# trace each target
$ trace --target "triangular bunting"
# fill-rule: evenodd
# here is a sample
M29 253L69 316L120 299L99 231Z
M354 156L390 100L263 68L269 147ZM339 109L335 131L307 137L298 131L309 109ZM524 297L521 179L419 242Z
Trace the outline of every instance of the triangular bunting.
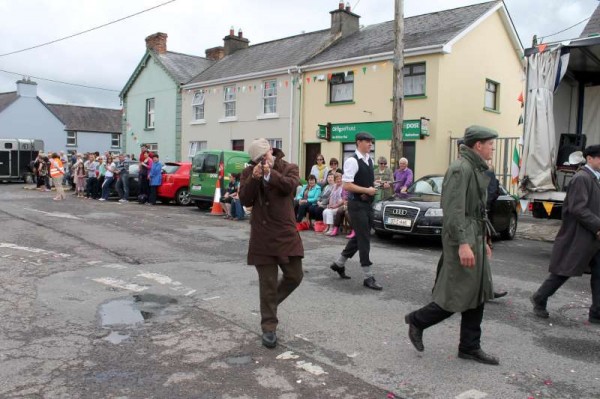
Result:
M365 65L364 67L362 67L363 74L366 74L367 68Z
M289 84L288 80L285 80L284 84L285 82L285 87L288 88L288 84Z
M316 82L317 80L317 76L313 76L313 82Z
M327 76L328 81L330 81L332 78L332 73L329 73Z
M518 122L518 126L523 124L524 123L524 119L523 115L520 115Z
M524 213L528 211L529 203L530 201L526 199L522 199L518 201L521 209L521 213Z
M543 201L542 203L544 208L546 211L548 216L550 216L553 208L554 207L554 203L553 202Z
M518 97L517 99L522 105L524 102L523 92L521 92Z
M373 72L374 71L378 70L377 69L377 64L376 64L372 65Z
M311 79L312 78L308 77L306 79L307 83L310 83Z
M544 52L547 47L547 44L541 44L538 46L538 50L540 53Z

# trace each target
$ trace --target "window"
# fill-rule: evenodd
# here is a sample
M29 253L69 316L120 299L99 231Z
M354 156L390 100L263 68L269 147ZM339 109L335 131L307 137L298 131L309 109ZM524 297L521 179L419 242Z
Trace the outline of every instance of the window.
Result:
M267 139L267 140L272 148L275 148L282 149L282 139Z
M207 141L191 141L190 143L188 155L189 158L192 158L200 151L207 149Z
M146 100L146 128L149 129L153 129L155 125L155 98L151 98Z
M205 97L203 92L198 91L194 95L192 102L193 112L193 119L196 121L203 120L205 119L204 112L204 101Z
M201 153L197 153L192 162L193 170L194 172L205 173L217 173L219 161L219 156L215 154Z
M12 149L13 147L13 143L5 143L4 146L5 149Z
M277 80L268 80L263 83L263 114L273 114L277 112Z
M231 141L232 145L232 150L237 151L244 151L244 140L233 140Z
M353 88L354 76L352 71L342 73L336 73L332 75L330 82L330 97L329 99L330 103L343 102L348 102L353 100Z
M117 133L113 133L112 135L111 133L111 147L114 148L120 148L121 146L120 142L121 140L121 135Z
M67 131L67 146L77 146L77 132L73 131Z
M338 165L342 167L343 167L343 162L344 164L345 160L353 156L356 150L356 143L354 142L352 143L344 143L343 146L343 156L342 165ZM375 143L373 143L371 147L370 156L372 160L373 158L373 164L375 165L376 160L375 159Z
M228 86L224 88L224 101L225 113L225 117L236 117L236 99L235 86Z
M153 152L158 152L158 144L156 143L144 143L146 144L142 144L142 146L146 146L148 150L148 151Z
M486 80L485 89L485 103L484 105L485 109L499 111L498 102L499 83L494 82L490 80Z
M425 63L419 63L417 64L409 64L405 65L403 69L404 73L404 96L425 96L426 72Z

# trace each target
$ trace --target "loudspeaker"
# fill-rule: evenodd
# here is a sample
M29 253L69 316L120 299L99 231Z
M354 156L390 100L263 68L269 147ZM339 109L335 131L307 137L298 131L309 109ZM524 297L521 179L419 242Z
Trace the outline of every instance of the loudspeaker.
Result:
M557 166L562 166L566 163L568 163L569 157L570 154L576 151L583 151L586 145L586 135L584 134L578 135L580 134L563 133L560 137L557 156Z

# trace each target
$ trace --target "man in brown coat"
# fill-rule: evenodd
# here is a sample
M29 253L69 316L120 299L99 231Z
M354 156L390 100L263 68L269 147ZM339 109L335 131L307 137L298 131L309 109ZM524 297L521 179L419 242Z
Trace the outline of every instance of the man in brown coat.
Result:
M299 167L283 160L284 154L280 149L272 149L267 140L257 139L252 142L248 150L252 163L241 173L239 197L245 207L252 207L251 222L251 229L247 261L249 265L255 265L259 279L262 338L263 345L273 349L277 344L276 330L278 322L277 313L278 305L289 296L300 283L303 277L302 260L304 253L302 242L297 230L293 205L293 198L299 183ZM278 281L278 268L282 268L283 278Z
M549 314L546 308L548 298L553 295L571 276L580 276L591 267L591 280L592 302L589 312L589 322L594 323L600 323L600 178L600 145L594 145L586 148L584 152L587 164L577 172L570 182L565 200L563 204L562 219L562 224L555 240L549 267L550 275L531 298L534 307L533 311L536 316L543 318L548 318Z

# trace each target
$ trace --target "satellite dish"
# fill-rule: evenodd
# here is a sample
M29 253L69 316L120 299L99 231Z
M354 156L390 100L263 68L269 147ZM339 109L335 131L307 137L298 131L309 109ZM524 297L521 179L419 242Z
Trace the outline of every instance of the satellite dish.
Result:
M576 165L580 164L585 163L585 159L584 159L582 151L575 151L569 155L568 162L572 165Z

